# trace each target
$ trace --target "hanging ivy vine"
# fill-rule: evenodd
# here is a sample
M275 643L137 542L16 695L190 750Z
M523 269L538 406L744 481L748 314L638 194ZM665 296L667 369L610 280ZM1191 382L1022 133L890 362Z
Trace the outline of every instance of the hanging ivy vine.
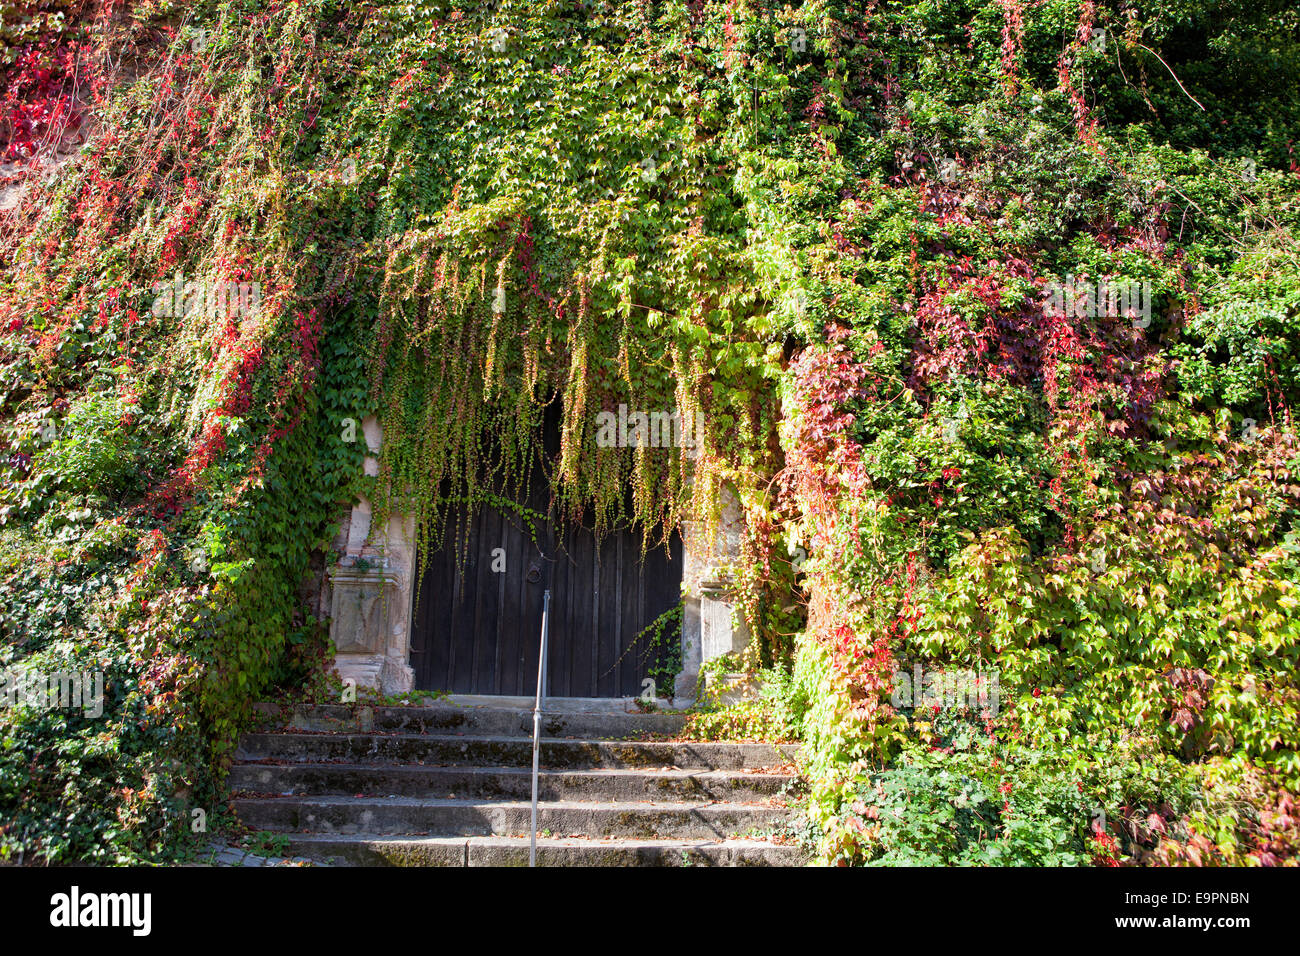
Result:
M643 529L647 546L683 527L711 537L726 488L743 515L735 577L760 666L796 658L810 772L828 860L910 859L909 833L867 826L854 808L880 797L861 769L911 748L922 774L951 746L947 722L919 727L888 704L891 670L904 654L948 664L998 660L1015 700L988 765L1021 767L1025 818L1070 820L1060 861L1115 860L1116 842L1042 796L1081 786L1112 808L1152 808L1165 830L1125 817L1125 854L1266 861L1294 853L1266 813L1227 848L1207 848L1204 833L1238 832L1225 807L1235 789L1284 807L1295 787L1295 462L1289 409L1296 399L1294 82L1247 88L1233 77L1295 76L1295 12L1149 0L1115 12L1089 0L971 5L820 0L777 7L739 0L579 4L564 2L212 2L39 0L1 28L6 214L0 229L0 404L0 665L103 666L115 675L105 723L5 714L0 856L27 850L49 861L151 859L184 838L191 808L218 804L222 769L259 693L317 672L327 644L311 598L340 515L363 492L376 503L376 528L398 512L416 516L424 559L463 503L500 506L545 477L550 518ZM1042 288L1063 275L1150 282L1154 317L1046 313ZM601 424L621 411L698 420L698 448L610 442ZM1133 753L1085 780L1071 777L1085 733L1132 742ZM1187 815L1185 754L1206 765L1205 786L1226 793L1199 819ZM258 285L256 310L217 309L184 285ZM368 476L354 426L371 414L384 426L378 476ZM1129 619L1118 608L1171 584L1182 598ZM1135 714L1094 690L1131 684L1144 679ZM1057 762L1049 780L1022 751L1026 733ZM546 415L559 410L559 449L545 446ZM1176 647L1160 607L1185 615ZM983 844L943 852L982 863ZM1184 782L1151 782L1142 761ZM535 531L542 509L516 511Z

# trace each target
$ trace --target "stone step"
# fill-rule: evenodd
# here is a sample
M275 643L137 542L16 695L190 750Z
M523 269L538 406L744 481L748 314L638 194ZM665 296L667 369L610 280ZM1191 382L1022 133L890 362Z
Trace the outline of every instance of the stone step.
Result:
M250 733L243 737L237 756L239 761L382 763L508 767L531 767L532 743L527 738L414 734ZM683 769L733 770L759 769L792 763L798 752L797 745L719 742L715 743L546 739L541 742L541 764L549 769L673 767Z
M362 705L283 705L260 703L256 705L260 731L270 731L426 733L532 737L533 717L531 707L482 706L440 702L428 707L377 707ZM651 735L670 736L681 732L686 717L675 714L604 712L543 712L542 733L547 737L607 738L632 738Z
M756 840L699 841L693 840L597 840L538 838L537 861L538 866L802 866L808 861L799 847ZM409 866L528 866L529 837L389 837L307 834L293 834L288 840L288 854L325 862L367 866L384 865Z
M236 764L230 771L230 789L251 794L296 794L398 796L483 799L531 799L531 769L519 768L438 767L361 764L256 764ZM797 779L793 774L688 770L544 770L539 773L539 799L544 800L637 801L649 800L710 801L749 801L775 796Z
M355 835L520 836L531 831L531 804L527 801L492 802L460 799L321 797L287 797L283 798L236 798L235 809L243 825L260 831ZM538 830L565 837L672 840L693 839L712 841L759 835L785 820L785 807L770 804L617 802L613 803L558 801L538 803Z

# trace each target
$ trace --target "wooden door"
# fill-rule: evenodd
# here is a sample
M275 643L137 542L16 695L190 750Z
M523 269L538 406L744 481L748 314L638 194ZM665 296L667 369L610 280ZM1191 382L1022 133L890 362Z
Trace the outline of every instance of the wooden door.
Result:
M565 697L616 697L641 695L647 671L662 661L667 643L681 640L675 627L655 649L646 635L633 647L634 638L659 616L679 604L682 575L682 542L674 535L670 555L661 549L649 551L642 562L640 533L630 529L607 534L599 543L591 529L550 519L537 524L535 540L526 523L514 510L483 506L473 518L467 532L468 548L458 558L454 516L439 550L432 554L418 589L411 650L417 688L458 693L531 696L535 691L544 590L551 587L547 694ZM549 489L541 476L530 487L523 503L545 515L549 510ZM671 688L658 687L659 694L671 696Z

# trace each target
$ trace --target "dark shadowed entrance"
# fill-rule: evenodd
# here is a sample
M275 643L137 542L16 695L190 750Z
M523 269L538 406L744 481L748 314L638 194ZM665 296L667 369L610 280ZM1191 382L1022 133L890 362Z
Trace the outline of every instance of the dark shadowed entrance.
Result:
M642 694L642 680L667 648L651 649L648 637L631 648L634 638L661 614L679 604L682 575L682 542L674 535L670 559L664 550L651 550L642 562L640 534L630 529L608 534L598 543L592 530L548 519L537 524L535 542L525 519L513 510L484 506L474 517L463 562L457 562L454 517L439 551L432 555L417 591L411 654L417 689L479 694L526 695L534 694L544 591L548 584L552 592L547 691L551 696L614 697ZM549 491L544 478L536 474L524 503L536 512L548 513ZM662 644L680 640L674 628ZM671 686L657 690L671 697Z

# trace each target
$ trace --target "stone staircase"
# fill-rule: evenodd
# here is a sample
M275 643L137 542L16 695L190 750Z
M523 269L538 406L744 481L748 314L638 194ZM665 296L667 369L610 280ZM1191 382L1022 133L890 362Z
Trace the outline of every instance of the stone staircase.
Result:
M529 851L532 744L531 700L469 698L420 708L335 705L281 707L260 703L261 727L243 738L230 779L237 815L248 828L287 836L287 854L346 865L470 866L527 865ZM548 701L541 744L537 861L539 866L800 865L806 861L799 847L766 839L788 816L784 791L794 780L795 745L678 742L667 739L681 731L682 716L620 712L622 702Z

